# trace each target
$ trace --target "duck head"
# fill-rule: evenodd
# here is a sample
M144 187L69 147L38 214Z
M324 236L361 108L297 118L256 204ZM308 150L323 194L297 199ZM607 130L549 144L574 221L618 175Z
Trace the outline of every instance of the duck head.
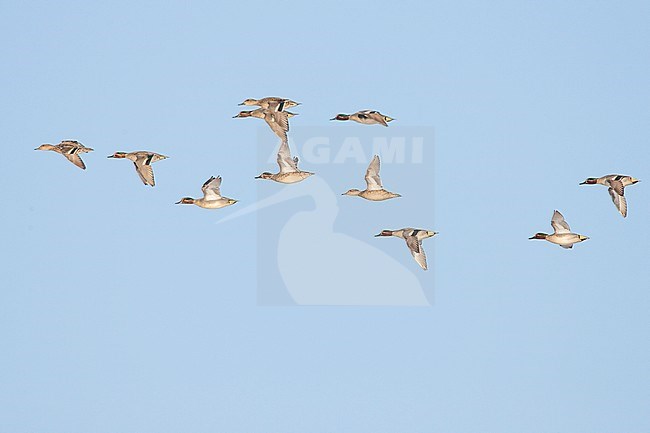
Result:
M241 106L254 106L258 104L259 102L257 99L249 98L245 100L241 103L237 105Z
M118 158L116 159L126 158L126 155L128 155L124 152L116 152L112 155L108 156L108 158Z
M257 179L271 179L273 175L272 173L268 172L263 172L263 173L256 177L254 178Z
M587 179L579 184L579 185L583 185L587 184L589 185L598 183L596 178L587 178Z
M351 189L341 195L354 196L360 196L358 195L362 192L360 190L356 189Z
M251 117L252 115L252 111L241 111L241 112L234 116L232 117L235 118L242 118Z
M539 232L528 239L530 240L537 239L541 240L545 240L548 236L548 234Z
M394 232L391 230L383 230L383 231L376 235L374 236L377 237L381 237L392 236Z
M350 119L350 115L344 114L338 114L333 118L329 120L331 120L346 121Z
M194 204L194 199L190 197L184 197L179 201L174 204Z
M47 151L52 150L56 147L50 144L43 144L33 150Z

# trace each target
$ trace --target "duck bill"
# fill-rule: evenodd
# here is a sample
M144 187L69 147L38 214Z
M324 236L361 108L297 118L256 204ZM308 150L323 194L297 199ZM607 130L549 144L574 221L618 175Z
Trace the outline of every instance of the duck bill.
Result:
M584 185L588 183L585 181L582 182L578 184L580 185Z

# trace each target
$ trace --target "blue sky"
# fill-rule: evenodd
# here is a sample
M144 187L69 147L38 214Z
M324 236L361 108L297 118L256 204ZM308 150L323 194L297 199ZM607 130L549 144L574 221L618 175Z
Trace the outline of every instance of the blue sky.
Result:
M126 2L13 2L0 3L3 102L0 123L7 153L1 161L4 271L0 274L0 432L335 432L648 432L650 396L648 214L650 108L648 3L642 2L406 2L302 4L298 3ZM333 128L367 135L381 127L328 123L335 113L374 107L397 119L390 128L434 128L435 140L424 183L406 183L397 165L382 168L411 198L376 209L377 223L336 224L335 229L363 238L401 223L402 206L427 210L408 220L442 234L425 242L431 270L414 273L430 298L431 307L259 305L259 220L278 211L272 208L220 225L215 221L255 201L276 185L256 183L263 126L253 119L231 119L243 98L282 95L302 102L292 126ZM183 196L197 194L204 179L219 174L224 178L223 193L241 200L235 207L214 212L172 205ZM627 190L629 218L618 216L604 187L577 186L585 177L625 173L643 180ZM141 184L129 162L105 159L116 150L153 150L171 157L154 165L158 185L152 189ZM527 237L549 229L553 209L560 209L573 229L592 238L569 251ZM57 155L33 152L39 144L74 138L96 150L84 157L89 170L81 171ZM368 240L410 270L414 264L401 240ZM364 203L337 196L340 216L363 211L364 222L375 216ZM361 187L364 164L349 164L336 187ZM363 280L366 269L347 275L351 287ZM308 209L313 205L301 199L291 205Z

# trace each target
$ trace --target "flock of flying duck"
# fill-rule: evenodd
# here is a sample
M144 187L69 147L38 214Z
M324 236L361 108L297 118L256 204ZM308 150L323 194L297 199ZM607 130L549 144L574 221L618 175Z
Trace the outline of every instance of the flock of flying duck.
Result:
M281 140L277 156L279 173L264 172L255 178L287 184L301 182L315 173L299 170L297 157L292 157L288 143L289 119L297 114L286 110L301 104L289 99L274 97L267 97L260 99L247 99L238 105L260 107L254 110L240 112L233 118L243 118L252 117L265 120L269 127ZM365 174L366 190L350 189L342 195L357 196L370 201L382 201L400 197L402 195L385 190L380 177L380 157L375 155L369 165ZM211 176L202 186L203 198L184 197L175 204L188 204L207 209L217 209L233 205L239 201L221 195L222 176ZM427 260L422 244L422 240L435 236L437 232L420 229L406 228L398 230L382 230L376 237L396 237L404 239L413 257L423 270L427 270ZM627 204L624 194L624 188L640 181L630 176L614 174L595 178L589 178L580 184L592 185L597 184L607 186L613 203L624 218L627 214ZM567 249L589 238L581 234L573 233L561 213L555 209L551 222L554 234L538 233L528 239L543 239ZM152 163L169 158L156 152L145 151L117 152L107 158L126 159L133 161L137 173L145 185L154 186L155 182ZM53 151L62 155L79 168L85 169L86 167L80 155L94 150L74 140L63 140L58 145L44 144L34 150ZM394 119L374 110L364 110L351 114L338 114L330 120L343 121L353 121L366 125L378 124L386 127Z
M624 187L635 184L640 180L626 175L611 174L597 178L588 178L579 185L593 185L597 184L607 186L611 198L619 213L625 218L627 215L627 203L624 194ZM551 225L554 230L554 234L548 234L539 232L528 239L541 239L558 245L566 249L571 249L574 244L587 240L589 237L579 234L571 232L570 227L560 212L555 210L551 220Z

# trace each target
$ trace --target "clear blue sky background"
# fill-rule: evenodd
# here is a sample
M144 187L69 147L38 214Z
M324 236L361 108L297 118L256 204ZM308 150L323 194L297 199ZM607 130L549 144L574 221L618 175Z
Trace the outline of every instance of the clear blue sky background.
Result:
M650 273L648 265L650 94L650 5L646 2L535 2L507 1L298 3L272 2L2 2L0 6L2 104L0 122L5 153L1 160L3 265L0 277L0 433L174 432L648 432L650 399ZM434 198L435 216L430 225L443 234L427 243L433 263L423 282L436 288L432 308L362 307L260 307L256 299L255 216L216 226L213 213L170 205L184 195L193 195L209 174L223 174L226 194L250 203L257 195L254 120L230 120L241 99L268 95L286 95L302 102L300 123L317 125L339 112L372 107L389 113L403 126L434 126L436 133L434 186L421 184L421 197ZM140 184L130 163L104 159L115 150L152 149L173 157L154 166L159 184L153 190ZM577 187L584 178L619 172L645 181L626 190L630 210L627 220L617 214L604 187ZM526 237L548 229L553 209L561 209L573 229L592 238L569 251ZM36 145L74 137L97 150L84 158L89 168L84 173L58 156L33 152ZM414 264L398 240L384 240L398 250L406 265Z

